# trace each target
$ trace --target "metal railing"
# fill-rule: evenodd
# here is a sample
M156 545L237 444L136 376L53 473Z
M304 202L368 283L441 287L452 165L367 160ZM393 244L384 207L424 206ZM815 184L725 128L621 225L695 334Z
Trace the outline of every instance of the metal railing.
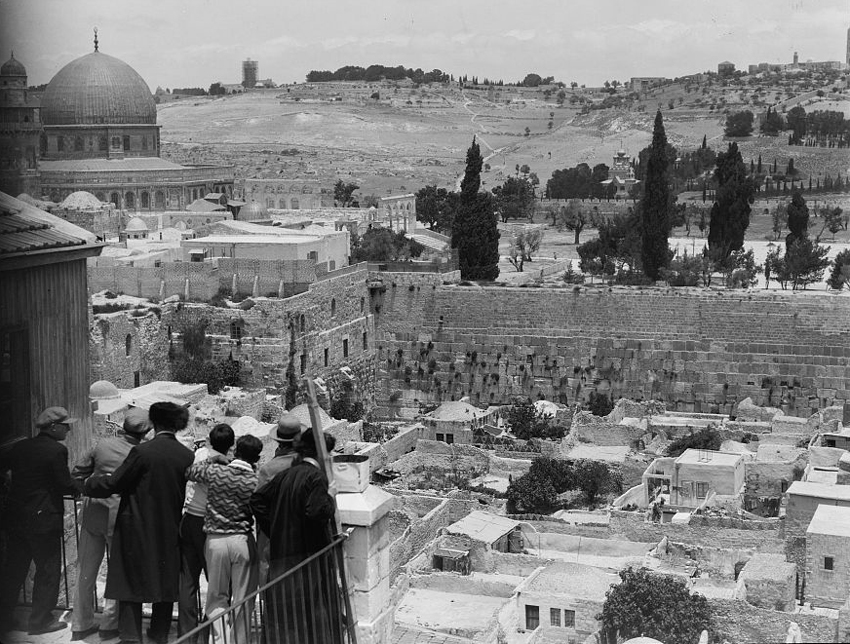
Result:
M340 536L329 545L300 563L286 570L247 596L235 602L225 610L207 619L196 628L178 638L176 644L356 644L355 622L352 612L344 566L343 543L346 537Z

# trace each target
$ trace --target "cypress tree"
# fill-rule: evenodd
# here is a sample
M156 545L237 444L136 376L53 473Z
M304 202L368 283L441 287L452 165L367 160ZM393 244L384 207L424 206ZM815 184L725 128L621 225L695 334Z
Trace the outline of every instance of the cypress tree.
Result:
M702 142L702 149L706 149L707 145L707 140L706 136L705 133Z
M762 174L762 160L761 153L758 158L756 170L757 174Z
M717 186L715 202L711 210L708 241L710 255L717 261L722 261L728 258L732 251L742 249L745 232L750 222L751 205L754 200L755 187L753 179L748 175L736 142L732 142L725 153L718 154L714 176Z
M467 152L466 169L461 185L461 191L458 208L452 231L452 247L457 248L462 278L472 280L494 280L499 275L499 263L497 219L492 195L479 191L481 181L480 176L483 165L483 158L478 144L473 137L473 142Z
M658 110L655 119L652 142L647 162L643 195L640 203L641 223L641 257L644 273L653 280L660 279L660 269L669 263L668 237L670 232L670 215L671 195L669 183L667 151L667 139L660 110Z

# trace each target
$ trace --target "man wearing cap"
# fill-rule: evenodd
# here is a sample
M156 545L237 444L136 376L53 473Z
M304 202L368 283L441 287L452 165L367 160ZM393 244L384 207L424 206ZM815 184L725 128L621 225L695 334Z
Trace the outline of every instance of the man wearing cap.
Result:
M193 453L177 440L175 433L186 428L190 416L186 408L170 402L156 402L149 408L149 418L155 429L155 438L132 448L125 461L114 473L92 476L86 481L85 490L89 496L105 498L115 494L121 494L113 538L113 546L107 578L106 596L119 602L119 632L122 642L141 642L142 603L153 603L148 639L158 644L166 642L172 618L173 603L178 599L180 560L178 530L185 493L186 471L193 461Z
M118 606L116 601L105 598L102 619L100 625L95 622L93 600L96 579L105 551L111 551L112 535L120 499L119 495L113 495L105 499L87 497L83 504L78 552L77 567L78 574L74 597L71 641L81 640L100 629L101 640L118 636ZM71 475L82 482L94 475L102 475L114 472L124 461L133 447L139 444L151 427L147 411L133 407L126 412L122 431L117 436L104 438L77 463Z
M68 624L56 620L52 612L57 604L60 581L64 507L63 494L79 495L81 487L71 476L68 467L68 450L62 443L75 420L63 407L48 407L38 417L35 423L40 432L35 436L19 442L6 454L0 465L0 474L11 470L10 504L7 516L2 518L9 528L6 563L0 574L0 632L6 632L12 629L13 611L21 588L29 571L31 560L36 564L28 629L31 635L53 632L65 628Z

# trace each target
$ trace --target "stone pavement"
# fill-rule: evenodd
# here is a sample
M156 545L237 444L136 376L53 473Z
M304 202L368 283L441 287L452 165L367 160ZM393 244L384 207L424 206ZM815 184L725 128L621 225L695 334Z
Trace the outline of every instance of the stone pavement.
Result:
M470 644L472 640L425 629L416 629L396 624L393 630L391 644Z
M59 610L53 612L60 620L69 623L67 628L56 632L37 636L29 635L26 630L18 631L13 631L4 639L0 639L0 644L69 644L71 640L71 611L65 611L62 615ZM101 640L97 632L80 641L85 644L118 644L118 638L107 640ZM17 608L15 616L16 624L26 624L29 608ZM172 631L169 638L169 643L177 640L176 631L176 617L172 624ZM143 621L143 631L149 625L146 617Z

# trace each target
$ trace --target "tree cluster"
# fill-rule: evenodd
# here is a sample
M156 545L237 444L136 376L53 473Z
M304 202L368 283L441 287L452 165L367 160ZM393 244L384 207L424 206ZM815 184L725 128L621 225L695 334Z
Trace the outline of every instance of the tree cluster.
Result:
M502 221L506 223L510 219L532 219L535 208L535 198L534 187L531 180L526 176L518 176L514 177L508 177L502 185L494 187L492 191L495 198L498 211Z
M618 282L628 283L634 275L641 275L640 268L640 225L638 215L631 209L625 214L619 214L607 219L601 219L597 223L598 237L579 246L577 250L580 260L579 265L582 271L594 275L616 278Z
M727 115L724 131L725 136L732 137L746 137L751 135L753 131L754 114L748 110L744 110L737 112L733 112Z
M703 630L711 631L713 627L712 611L707 599L703 595L691 593L686 581L672 576L655 574L645 569L634 569L630 567L619 572L621 583L607 591L601 614L595 616L601 623L601 641L605 644L612 644L636 637L654 638L669 644L692 644L698 641Z
M358 205L354 197L354 192L361 188L358 184L351 182L347 183L340 179L334 184L334 200L337 206L344 208L347 207L357 207Z
M231 358L217 361L211 360L211 345L206 332L209 323L207 319L193 320L181 318L177 320L176 328L182 339L179 349L172 344L169 350L171 376L173 380L187 384L196 383L206 383L211 394L217 393L225 386L238 386L240 382L240 363Z
M379 227L367 230L362 236L352 235L351 240L351 263L365 262L404 261L419 257L425 248L422 244L405 236L404 231L394 232L388 228Z
M433 185L424 187L416 192L416 207L417 219L433 230L446 234L451 232L453 223L459 204L459 194Z
M393 67L376 64L365 67L349 65L341 67L335 71L323 70L311 70L305 78L308 83L318 82L349 81L375 82L383 80L396 80L409 79L418 84L433 83L442 83L449 82L450 75L438 69L434 69L429 72L424 72L421 68L413 69L399 65Z
M708 450L716 451L720 449L722 443L722 439L716 428L712 426L709 426L674 440L667 446L666 452L666 456L671 457L677 457L684 453L687 449Z
M505 422L510 431L518 438L524 440L529 440L533 438L548 439L561 439L565 433L565 428L552 422L552 418L539 412L530 399L517 397L507 409L505 416Z
M543 232L542 228L536 227L531 229L521 230L515 233L512 238L508 258L511 264L516 268L517 272L523 272L525 262L532 262L532 254L538 250L543 238Z
M533 460L529 472L510 482L507 492L508 513L537 513L546 514L558 509L560 503L557 497L567 491L576 490L582 492L583 502L588 506L593 506L603 496L622 493L622 478L619 472L612 469L604 462L582 459L571 461L546 457L540 457Z
M610 167L603 163L598 164L591 169L589 165L584 162L575 167L556 170L552 173L552 177L546 183L545 196L549 199L585 199L589 198L604 199L613 197L616 189L613 185L606 186L601 183L609 178Z

